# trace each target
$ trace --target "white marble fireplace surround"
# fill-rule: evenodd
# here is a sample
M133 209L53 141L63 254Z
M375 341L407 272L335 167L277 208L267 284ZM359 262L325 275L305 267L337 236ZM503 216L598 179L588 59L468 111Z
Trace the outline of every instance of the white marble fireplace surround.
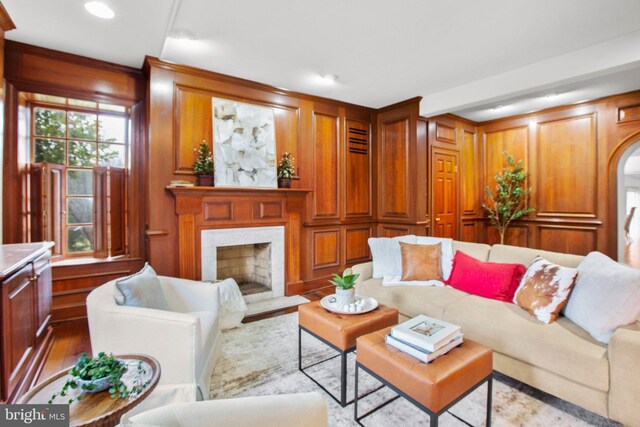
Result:
M271 226L269 227L251 227L203 230L201 234L201 252L202 280L222 280L226 277L217 277L217 248L219 247L266 243L271 243L271 291L245 296L247 303L275 298L284 297L285 291L285 264L284 241L285 233L284 226Z

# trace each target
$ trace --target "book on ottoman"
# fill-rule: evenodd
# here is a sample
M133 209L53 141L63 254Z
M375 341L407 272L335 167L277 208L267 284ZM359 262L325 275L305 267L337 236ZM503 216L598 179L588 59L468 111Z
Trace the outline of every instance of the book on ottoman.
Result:
M389 333L384 340L389 345L394 347L401 351L410 355L425 363L429 363L448 352L459 345L463 343L463 336L459 335L434 352L430 352L419 347L405 342L399 339L395 338Z
M428 352L433 353L449 343L460 334L461 327L446 322L423 315L419 315L392 328L390 335L396 339L424 350Z

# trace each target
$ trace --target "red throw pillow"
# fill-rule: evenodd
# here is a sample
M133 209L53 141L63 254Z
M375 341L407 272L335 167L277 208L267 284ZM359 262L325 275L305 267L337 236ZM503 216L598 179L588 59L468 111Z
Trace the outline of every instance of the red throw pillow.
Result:
M447 282L448 285L471 294L512 303L514 295L526 270L525 266L521 264L514 264L487 262L480 261L462 252L457 251L454 258L451 274Z

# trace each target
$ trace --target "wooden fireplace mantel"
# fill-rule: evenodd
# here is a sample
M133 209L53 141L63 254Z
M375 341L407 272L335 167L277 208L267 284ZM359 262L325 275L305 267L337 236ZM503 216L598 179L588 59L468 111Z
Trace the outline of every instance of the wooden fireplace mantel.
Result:
M306 196L312 190L302 189L268 189L209 187L166 187L166 191L170 192L175 198L178 221L178 264L180 277L195 280L201 279L201 232L208 229L253 227L260 226L285 226L285 282L285 295L297 294L302 286L301 276L300 237Z

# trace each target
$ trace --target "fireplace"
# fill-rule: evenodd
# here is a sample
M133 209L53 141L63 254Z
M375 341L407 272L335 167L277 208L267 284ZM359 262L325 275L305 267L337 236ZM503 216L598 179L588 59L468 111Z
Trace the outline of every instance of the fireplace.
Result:
M202 280L220 280L231 277L236 280L247 302L252 302L284 296L284 226L274 226L272 227L251 227L203 230L201 236L201 256Z

